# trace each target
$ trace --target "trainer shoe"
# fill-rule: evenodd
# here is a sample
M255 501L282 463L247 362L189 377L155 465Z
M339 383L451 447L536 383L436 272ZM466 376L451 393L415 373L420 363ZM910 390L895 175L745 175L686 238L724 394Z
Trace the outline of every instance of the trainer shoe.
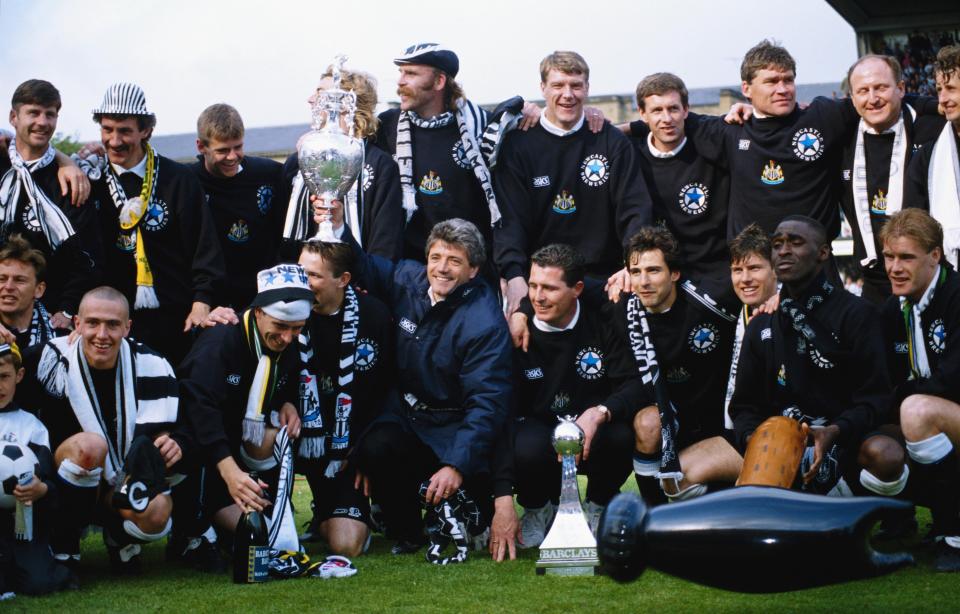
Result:
M348 577L356 574L358 570L347 557L336 555L331 555L326 558L324 562L316 566L312 566L309 575L312 577L318 577L324 579Z
M418 541L411 541L406 539L402 539L397 541L395 545L391 549L391 554L396 555L412 554L417 552L426 544L426 540Z
M129 544L122 547L112 546L108 544L106 546L110 563L111 570L117 575L138 575L142 573L141 560L140 556L141 548L139 544Z
M600 505L591 501L587 501L586 504L585 514L591 533L596 536L600 518L606 508L604 505Z
M945 540L938 542L933 566L935 571L942 572L956 572L960 571L960 548L949 545Z
M180 563L198 571L217 574L226 572L228 567L227 562L220 551L218 544L211 543L205 536L191 538L181 537L171 537L168 541L165 554L167 561Z
M547 502L543 507L537 508L524 508L524 514L520 521L520 525L522 540L522 548L529 548L538 547L543 541L556 513L557 506L551 502Z
M304 532L298 536L301 543L314 543L322 540L319 529L319 525L320 523L318 518L315 514L304 526Z
M489 542L490 531L489 527L486 528L480 533L476 535L469 534L470 549L476 551L482 551L486 550Z

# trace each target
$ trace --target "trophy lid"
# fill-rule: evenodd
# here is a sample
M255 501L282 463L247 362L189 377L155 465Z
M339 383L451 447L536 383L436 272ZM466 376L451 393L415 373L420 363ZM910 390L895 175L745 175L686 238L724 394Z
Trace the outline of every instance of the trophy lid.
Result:
M568 454L576 455L582 451L585 436L582 430L575 421L575 417L571 416L564 416L557 418L560 422L554 429L551 440L555 450L561 455Z

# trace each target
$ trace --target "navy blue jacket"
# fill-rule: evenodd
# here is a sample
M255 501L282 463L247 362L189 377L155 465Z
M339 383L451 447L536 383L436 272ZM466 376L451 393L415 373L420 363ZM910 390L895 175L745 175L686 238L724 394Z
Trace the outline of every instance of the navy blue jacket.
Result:
M428 284L425 264L407 259L396 263L380 257L363 254L354 243L359 258L356 283L390 305L397 326L396 356L399 399L397 406L380 419L403 421L436 454L441 464L452 466L466 476L489 472L494 442L507 418L512 390L512 345L500 306L489 285L477 277L458 287L444 300L432 306L427 294ZM419 404L417 409L411 408L411 401ZM343 237L350 241L348 231Z

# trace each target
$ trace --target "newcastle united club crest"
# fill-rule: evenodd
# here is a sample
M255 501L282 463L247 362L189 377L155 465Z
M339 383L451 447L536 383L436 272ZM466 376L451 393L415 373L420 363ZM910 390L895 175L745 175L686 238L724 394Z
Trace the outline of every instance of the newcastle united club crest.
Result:
M441 179L434 171L429 171L429 173L423 177L418 188L420 192L429 195L440 195L443 191L443 187Z
M764 167L761 176L761 180L764 184L771 185L776 185L781 184L784 180L784 175L781 166L777 164L772 160L770 160L768 165Z
M705 354L713 350L718 345L718 329L712 323L702 323L692 329L688 336L688 343L691 350L699 354Z
M871 213L878 215L886 215L887 205L887 200L883 190L879 190L871 202Z
M117 240L115 244L116 248L122 252L129 253L133 253L136 248L136 232L124 232L122 231L118 233Z
M257 191L257 204L259 212L263 215L266 215L269 211L272 203L273 195L273 188L268 185L261 185Z
M698 215L703 213L707 210L708 194L709 192L706 186L698 182L694 182L685 185L680 191L678 197L678 201L681 211L689 215Z
M576 361L576 367L578 375L587 380L596 380L603 376L605 370L602 353L596 347L585 347L577 354Z
M358 371L363 372L370 370L377 362L379 352L379 348L374 340L367 338L361 338L357 341L355 353L355 365Z
M804 161L813 161L819 158L823 153L823 141L821 133L816 128L804 128L797 131L792 138L792 143L795 154L798 158Z
M561 194L558 194L555 198L554 203L552 208L555 213L565 215L574 213L576 210L575 200L573 196L569 194L566 190L563 190Z
M236 243L244 243L248 241L250 233L249 228L245 221L243 219L239 219L231 226L227 235L229 240Z
M609 164L607 158L600 154L591 154L584 159L581 165L581 178L589 187L598 187L603 185L609 179Z
M569 395L562 391L558 391L551 403L551 411L558 414L565 414L570 406L570 399Z
M932 351L938 354L942 354L945 350L946 336L946 331L943 320L938 317L930 326L928 330L928 345Z

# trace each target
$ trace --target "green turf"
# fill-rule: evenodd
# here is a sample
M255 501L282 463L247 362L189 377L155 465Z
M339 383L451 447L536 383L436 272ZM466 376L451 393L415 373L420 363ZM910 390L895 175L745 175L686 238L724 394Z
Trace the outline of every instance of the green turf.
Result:
M431 566L419 554L397 557L389 554L390 543L376 536L370 552L354 561L360 571L355 577L332 580L304 579L245 586L233 585L227 575L214 576L168 567L163 561L163 545L148 546L144 553L144 575L136 578L111 578L99 534L86 539L83 550L82 590L39 598L19 596L13 601L0 603L0 611L89 612L249 612L478 612L491 613L534 612L651 612L698 611L767 612L772 610L846 612L852 611L935 612L956 611L960 600L960 575L932 573L928 555L917 549L916 538L902 545L919 553L919 565L885 577L787 593L768 595L748 595L708 588L649 570L633 584L619 585L605 577L572 578L535 576L536 550L524 551L517 561L496 564L474 552L467 563L443 568ZM295 492L299 521L306 521L309 508L305 482L297 480ZM929 520L925 510L920 511L921 528ZM310 554L324 554L315 548Z

